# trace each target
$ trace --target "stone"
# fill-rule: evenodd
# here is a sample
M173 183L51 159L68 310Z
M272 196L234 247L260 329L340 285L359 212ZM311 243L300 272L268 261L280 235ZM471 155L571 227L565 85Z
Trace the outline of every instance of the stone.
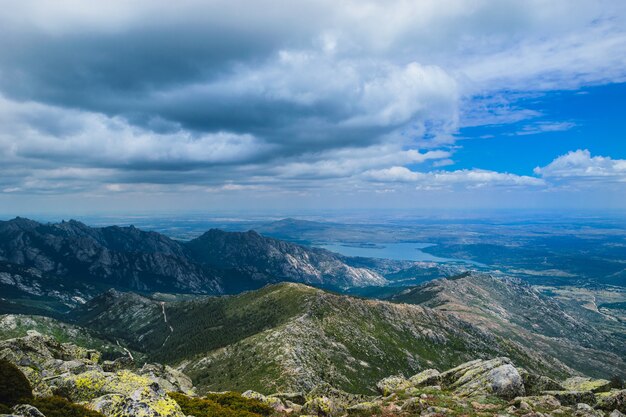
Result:
M281 399L277 397L273 396L266 396L260 393L250 390L248 390L242 394L243 397L251 399L255 399L275 409L276 411L281 412L287 408Z
M365 413L374 413L378 412L381 408L381 402L362 402L364 403L359 403L351 406L346 409L347 415L362 415Z
M390 376L379 381L376 385L378 391L384 396L390 395L390 394L395 392L404 391L412 387L412 383L404 377L400 376Z
M159 384L160 387L167 392L180 392L192 396L196 395L191 379L183 373L167 365L155 364L145 364L137 373L148 378L153 381Z
M590 391L546 391L542 394L554 396L562 405L570 406L574 406L579 403L583 403L591 405L595 405L596 401L594 394Z
M284 402L289 401L296 404L301 405L302 405L306 402L306 398L304 394L299 392L292 392L288 393L276 393L271 395L271 397L274 397L279 399L283 401Z
M513 401L512 399L512 404L519 407L521 403L525 403L529 405L530 408L534 409L538 408L554 410L562 406L559 400L553 396L549 395L541 395L539 396L534 396L516 397Z
M604 413L602 411L598 410L594 410L590 405L584 403L581 403L577 404L575 409L574 416L579 417L604 417Z
M69 373L80 373L90 370L101 370L98 361L100 356L98 352L67 343L61 343L52 337L42 335L36 332L29 332L28 336L0 341L0 359L4 359L16 365L24 374L31 384L35 396L48 396L52 395L49 382L59 376Z
M518 396L525 396L525 391L523 381L519 373L508 358L501 357L490 360L477 360L466 363L443 373L440 375L442 386L447 389L453 390L455 394L460 396L493 395L506 399L512 399Z
M418 413L426 409L428 406L427 402L422 399L416 398L407 399L401 407L401 410L405 412Z
M89 401L94 398L109 394L119 394L128 396L140 389L153 385L159 386L147 377L138 375L128 370L124 370L113 373L93 370L76 375L68 375L55 380L52 389L55 395L59 395L69 399L74 402Z
M155 389L156 383L155 385L134 391L130 396L126 396L118 394L108 394L91 401L88 407L103 414L108 417L185 417L179 405L172 399Z
M608 417L625 417L625 415L618 410L616 409L611 412Z
M613 390L608 393L602 393L605 395L598 395L598 401L597 408L606 411L610 411L617 410L622 413L626 413L626 389L621 390Z
M318 397L310 400L305 403L302 410L305 413L319 416L330 417L337 415L339 415L342 410L333 400L327 397Z
M566 390L563 386L556 381L548 377L531 373L524 370L520 370L520 374L522 378L524 385L525 390L525 394L529 396L539 395L544 391L561 391Z
M127 369L131 367L135 363L130 357L126 356L121 356L123 357L119 357L112 361L107 360L103 361L101 365L104 371L109 372L115 372L123 369Z
M606 392L610 391L611 387L611 382L607 380L603 379L594 379L587 377L572 377L565 380L562 384L565 390L574 391L590 391L596 393L602 392Z
M419 387L432 386L439 385L440 381L440 374L438 370L434 369L427 369L409 378L410 383L414 387Z

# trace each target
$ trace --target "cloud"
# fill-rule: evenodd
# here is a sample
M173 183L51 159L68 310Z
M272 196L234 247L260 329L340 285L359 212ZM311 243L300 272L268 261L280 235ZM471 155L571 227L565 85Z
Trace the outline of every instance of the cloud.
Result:
M538 178L478 169L449 171L434 171L425 173L412 171L405 167L397 166L386 169L370 171L364 174L370 179L374 181L385 182L398 182L417 183L419 187L437 188L446 187L454 187L459 186L472 188L496 186L506 186L511 187L524 186L534 187L546 185L544 181Z
M572 122L537 122L537 123L526 125L522 127L522 129L513 134L520 136L525 135L531 135L549 132L553 132L566 131L573 128L577 125Z
M536 177L476 169L451 171L437 170L453 163L460 127L523 123L519 135L568 130L575 126L570 121L548 121L548 115L523 107L523 100L554 91L626 80L626 3L606 0L581 1L573 8L568 0L434 0L412 1L351 0L339 2L328 0L260 0L253 3L238 0L190 1L175 4L163 0L109 1L86 5L72 0L23 0L0 12L0 188L6 193L66 193L186 190L190 192L291 191L325 187L329 190L369 187L373 182L406 183L414 187L539 187L557 178L557 161L536 171Z
M570 183L583 183L588 181L597 182L626 182L626 160L618 159L613 159L609 157L599 156L591 156L590 150L577 150L558 157L545 167L535 167L534 172L544 178L556 181L566 181Z

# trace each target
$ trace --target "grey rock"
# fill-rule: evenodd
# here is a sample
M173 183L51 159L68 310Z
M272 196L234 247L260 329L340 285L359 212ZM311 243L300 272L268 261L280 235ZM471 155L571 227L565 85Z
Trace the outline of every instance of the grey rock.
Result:
M439 385L441 379L439 370L434 369L427 369L409 378L411 385L415 387L434 386Z
M595 379L587 377L572 377L565 380L562 384L566 390L575 391L590 391L595 393L606 392L610 391L611 387L611 382L607 380L603 379Z
M562 405L570 406L574 406L577 404L582 403L590 405L596 405L596 398L594 394L590 391L546 391L542 394L553 396L559 400Z
M486 395L495 395L505 399L512 399L516 397L525 395L525 391L522 379L519 373L508 358L502 357L489 360L479 360L471 361L445 372L440 375L442 384L445 388L454 390L455 394L461 396Z

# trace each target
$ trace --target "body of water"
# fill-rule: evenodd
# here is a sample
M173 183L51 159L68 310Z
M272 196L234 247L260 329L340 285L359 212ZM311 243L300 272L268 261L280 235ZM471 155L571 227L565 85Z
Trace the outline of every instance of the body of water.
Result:
M347 256L356 257L378 258L398 260L433 262L438 262L442 263L449 262L460 262L475 265L481 265L475 262L463 259L445 258L439 257L422 251L421 249L434 245L434 244L413 242L409 243L389 243L371 244L367 243L363 244L351 244L338 242L338 243L319 245L321 248Z

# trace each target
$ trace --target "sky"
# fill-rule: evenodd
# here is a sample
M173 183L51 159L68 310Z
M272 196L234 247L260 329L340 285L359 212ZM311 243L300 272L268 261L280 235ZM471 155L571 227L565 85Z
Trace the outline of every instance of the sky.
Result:
M338 0L298 1L183 0L179 2L152 0L91 2L75 0L22 0L0 10L0 213L221 210L412 209L488 209L625 210L626 199L626 2L619 0Z

